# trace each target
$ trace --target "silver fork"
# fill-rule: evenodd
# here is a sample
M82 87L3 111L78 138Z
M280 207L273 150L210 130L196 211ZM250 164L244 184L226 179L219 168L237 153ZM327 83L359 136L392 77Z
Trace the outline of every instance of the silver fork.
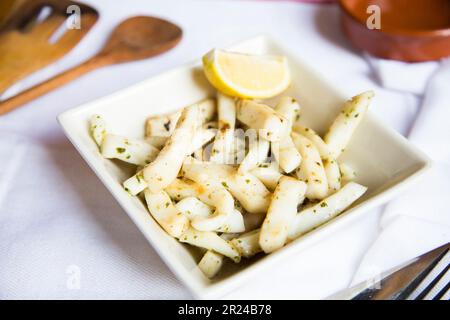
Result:
M450 300L450 274L449 270L450 266L450 243L446 244L423 255L415 259L410 263L400 269L389 274L384 277L376 288L367 287L357 290L349 290L354 293L347 297L354 300L439 300L443 299Z

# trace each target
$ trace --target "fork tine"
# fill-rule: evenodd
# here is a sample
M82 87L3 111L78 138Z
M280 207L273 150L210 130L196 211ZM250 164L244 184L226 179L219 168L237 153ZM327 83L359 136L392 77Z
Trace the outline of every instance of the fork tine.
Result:
M420 284L429 274L437 265L439 263L449 250L448 248L442 252L432 263L413 280L396 298L396 300L406 300L414 291Z
M439 300L447 293L450 288L450 282L448 282L442 290L437 293L437 295L432 299L435 300Z
M71 46L79 41L90 29L95 23L97 19L97 16L92 14L81 14L81 29L68 29L55 44L62 47Z
M446 273L449 269L450 268L450 264L449 264L438 274L439 275L432 280L428 285L415 299L416 300L422 300L436 285Z
M58 14L56 14L52 13L49 17L40 23L35 26L31 31L31 34L42 39L46 40L50 38L53 34L61 25L66 19L66 18Z
M15 29L22 29L29 25L31 21L35 20L40 11L41 6L40 3L31 1L25 1L20 4L18 8L14 12L8 19L3 27L1 31L9 31Z

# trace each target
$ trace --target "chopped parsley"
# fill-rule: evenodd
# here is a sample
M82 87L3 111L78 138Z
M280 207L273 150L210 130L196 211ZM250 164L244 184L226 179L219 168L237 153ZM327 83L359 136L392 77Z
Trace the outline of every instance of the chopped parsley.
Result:
M164 122L164 126L167 132L168 131L170 130L170 126L171 122L169 119L165 124Z

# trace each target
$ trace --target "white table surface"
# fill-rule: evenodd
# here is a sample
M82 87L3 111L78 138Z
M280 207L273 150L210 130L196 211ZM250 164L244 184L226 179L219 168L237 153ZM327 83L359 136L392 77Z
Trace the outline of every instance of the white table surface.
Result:
M332 5L317 5L275 1L157 1L135 0L131 1L91 0L86 2L96 6L101 13L99 22L83 41L63 59L31 76L17 88L22 88L37 82L85 60L100 49L108 34L119 21L131 15L155 15L170 19L180 25L184 32L183 40L175 49L161 56L143 61L108 67L85 76L0 118L0 298L109 298L166 299L191 298L190 294L171 273L64 136L55 119L58 114L83 103L103 96L191 60L196 59L213 47L220 47L262 33L270 34L297 51L302 58L350 96L367 89L376 89L377 97L372 112L403 134L407 134L409 126L417 111L417 99L408 94L384 90L378 86L367 64L345 39L341 32L337 7ZM305 251L305 261L293 261L274 270L230 294L227 298L265 298L280 299L323 298L348 285L361 258L376 234L379 209L365 214L357 222L333 237ZM328 254L331 250L330 263L326 265L311 264L317 254ZM72 288L68 283L74 269L80 275L80 288ZM320 278L319 283L310 280Z

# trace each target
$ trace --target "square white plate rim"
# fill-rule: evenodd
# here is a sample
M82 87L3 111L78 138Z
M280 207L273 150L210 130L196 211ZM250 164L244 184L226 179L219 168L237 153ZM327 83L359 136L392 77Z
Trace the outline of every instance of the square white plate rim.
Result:
M112 177L106 170L78 139L76 135L70 131L70 124L73 116L90 108L95 103L103 104L115 100L118 96L130 94L143 85L147 86L159 78L174 72L199 65L197 60L172 69L101 98L86 103L61 113L57 118L66 136L94 172L147 239L169 268L191 292L195 298L204 299L218 298L243 284L261 272L308 247L354 220L359 213L368 211L390 200L419 179L431 166L431 160L405 138L393 129L385 125L376 117L369 113L367 116L388 134L390 138L402 145L420 161L421 167L411 174L387 189L353 207L326 224L294 241L282 249L269 255L243 269L230 277L205 287L193 279L189 271L177 266L177 259L169 252L161 250L158 245L158 241L152 235L145 231L145 221L138 216L131 214L135 209L120 189L115 187L116 183ZM262 34L236 43L230 47L261 39L287 53L301 61L295 53L268 35ZM329 83L316 71L308 66L310 72L327 84Z

